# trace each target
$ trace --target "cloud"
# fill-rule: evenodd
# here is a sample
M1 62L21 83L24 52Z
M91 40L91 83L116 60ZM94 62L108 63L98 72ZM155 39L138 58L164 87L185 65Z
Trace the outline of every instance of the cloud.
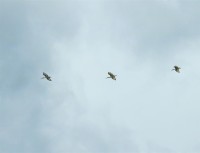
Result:
M199 2L167 1L160 1L154 0L150 2L146 1L97 1L93 2L87 1L36 1L1 2L0 17L2 23L0 27L0 70L1 74L0 113L1 126L0 139L1 144L0 151L5 153L28 152L32 153L79 152L103 152L107 153L114 152L180 152L195 150L194 144L198 144L198 132L199 128L198 119L199 114L198 107L198 82L199 74L198 70L199 64L199 23L198 19L199 15ZM118 75L116 81L106 79L108 70ZM42 72L48 73L52 78L52 82L41 80ZM175 64L182 68L180 75L170 71Z

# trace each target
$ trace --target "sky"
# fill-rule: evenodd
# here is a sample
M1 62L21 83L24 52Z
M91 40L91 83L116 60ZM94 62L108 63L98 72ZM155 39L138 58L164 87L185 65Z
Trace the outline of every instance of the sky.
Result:
M200 63L199 59L200 55L200 1L192 0L68 0L0 0L0 101L0 152L5 153L200 153L200 147L200 110L200 99L199 95L200 87ZM53 77L51 82L41 79L43 71ZM117 80L106 79L108 71L117 75ZM181 73L171 71L174 65L181 66Z

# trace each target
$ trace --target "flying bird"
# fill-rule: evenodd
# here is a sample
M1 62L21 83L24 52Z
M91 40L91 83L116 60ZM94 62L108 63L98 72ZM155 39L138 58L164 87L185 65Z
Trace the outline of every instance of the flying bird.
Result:
M47 80L52 81L50 76L48 76L44 71L43 73L44 77L40 78L42 79L46 78Z
M180 73L180 70L181 68L175 65L174 67L175 68L171 70L173 71L174 70L179 73Z
M116 76L118 76L113 74L114 73L108 72L109 77L106 78L113 78L111 79L116 80Z

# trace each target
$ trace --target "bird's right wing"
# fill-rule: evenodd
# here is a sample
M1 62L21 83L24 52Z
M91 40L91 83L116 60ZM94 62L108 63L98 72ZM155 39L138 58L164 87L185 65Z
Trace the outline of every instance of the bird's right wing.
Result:
M44 76L48 76L44 71L43 74Z
M115 75L110 72L107 73L112 77L115 77L113 76Z

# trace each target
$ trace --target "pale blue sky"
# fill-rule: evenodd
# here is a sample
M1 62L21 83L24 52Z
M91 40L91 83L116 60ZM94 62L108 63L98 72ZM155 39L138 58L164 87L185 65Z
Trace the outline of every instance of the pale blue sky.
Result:
M51 0L0 0L0 77L1 81L0 90L0 152L5 153L200 153L200 124L199 117L200 99L199 95L200 83L200 3L196 0L110 0L83 1ZM118 75L116 81L106 79L108 70ZM53 81L41 80L43 71L52 76ZM180 74L170 70L177 64L182 68Z

